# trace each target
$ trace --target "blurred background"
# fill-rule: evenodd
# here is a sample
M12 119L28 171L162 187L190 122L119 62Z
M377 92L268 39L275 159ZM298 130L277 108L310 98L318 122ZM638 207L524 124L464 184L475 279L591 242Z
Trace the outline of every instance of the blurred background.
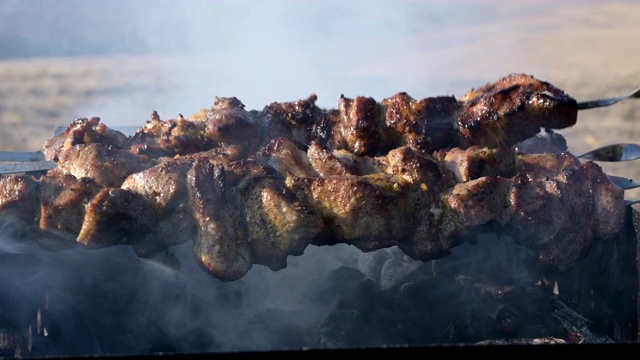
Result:
M580 101L624 95L640 86L640 1L468 0L339 0L213 1L209 0L0 0L0 150L38 151L58 127L68 125L74 118L98 116L108 126L142 126L155 109L163 119L193 114L212 105L216 96L236 96L250 109L261 109L272 102L294 101L317 93L319 107L336 107L341 94L349 97L370 96L379 101L403 91L415 98L443 95L457 96L513 72L523 72L552 83ZM26 318L30 329L47 305L51 335L34 346L43 354L53 354L52 344L81 353L96 351L123 351L139 353L165 349L199 351L234 349L227 333L240 308L258 312L265 309L310 310L316 299L308 300L307 286L320 286L329 272L324 268L337 268L361 255L346 246L332 249L310 247L303 257L293 257L288 268L277 273L258 266L240 281L223 285L196 267L187 244L173 251L183 264L179 276L154 262L136 258L130 249L112 248L94 252L73 251L49 253L6 237L1 240L0 303L0 317L14 313ZM581 153L606 144L622 142L640 143L640 100L628 100L610 107L580 112L577 126L559 132L567 138L570 151ZM640 180L640 165L601 164L608 173ZM251 349L273 345L276 325L257 331ZM234 298L243 294L245 303L220 308L210 299ZM298 314L276 312L267 319L307 320ZM101 333L120 326L134 329L123 335ZM85 334L83 348L74 348L77 334ZM148 343L128 334L143 334L152 339ZM1 301L6 294L16 301L7 306ZM640 192L628 191L627 198L640 199ZM106 313L97 324L91 313ZM65 329L54 332L51 323ZM237 338L240 347L247 338ZM237 332L245 337L244 327Z
M334 0L320 1L110 0L0 0L0 124L4 128L0 150L37 150L55 129L79 117L99 116L106 125L142 125L156 109L164 119L195 113L212 105L215 96L236 96L250 109L261 109L269 103L297 100L316 92L319 107L336 107L341 94L352 97L363 95L381 100L403 90L415 98L443 95L462 96L465 92L512 72L525 72L558 86L579 100L620 95L640 87L640 1L494 1ZM610 140L607 135L633 142L639 131L620 125L620 121L635 123L640 107L632 102L582 115L578 128L584 141L574 146L580 151Z

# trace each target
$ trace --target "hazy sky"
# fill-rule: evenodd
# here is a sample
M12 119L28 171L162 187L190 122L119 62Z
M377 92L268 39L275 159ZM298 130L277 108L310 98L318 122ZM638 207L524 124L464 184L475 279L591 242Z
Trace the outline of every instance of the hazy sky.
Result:
M381 100L403 90L417 98L439 95L461 95L473 86L479 86L511 72L527 72L543 78L553 71L564 70L572 58L559 59L542 55L527 41L542 33L561 34L566 28L577 34L585 34L599 24L577 15L576 9L590 0L561 3L549 1L443 0L324 0L230 0L224 1L198 0L0 0L0 58L10 53L36 56L49 55L102 55L125 54L178 55L182 57L161 61L149 60L148 67L157 72L157 82L177 84L168 94L151 94L143 99L124 99L116 106L99 104L82 110L109 119L127 119L145 117L154 109L169 116L196 111L211 104L215 96L237 96L249 109L259 109L274 101L292 101L316 93L319 107L334 107L341 94L350 97L365 95ZM558 44L548 44L550 48L576 45L574 38L558 36ZM577 61L585 57L576 52Z

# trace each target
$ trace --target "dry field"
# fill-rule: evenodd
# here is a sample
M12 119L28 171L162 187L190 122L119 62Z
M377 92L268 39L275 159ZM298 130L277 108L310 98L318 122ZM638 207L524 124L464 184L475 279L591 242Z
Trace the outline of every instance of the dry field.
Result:
M133 98L156 96L167 89L152 67L147 67L144 58L126 60L118 58L55 58L53 59L35 59L4 61L0 63L0 124L4 130L0 143L0 150L12 150L31 151L40 149L44 143L58 127L67 125L75 118L82 117L101 116L101 114L86 113L81 109L88 109L100 104L114 108L113 112L117 113L118 105ZM140 119L138 123L143 124L145 119ZM149 113L154 109L146 109Z

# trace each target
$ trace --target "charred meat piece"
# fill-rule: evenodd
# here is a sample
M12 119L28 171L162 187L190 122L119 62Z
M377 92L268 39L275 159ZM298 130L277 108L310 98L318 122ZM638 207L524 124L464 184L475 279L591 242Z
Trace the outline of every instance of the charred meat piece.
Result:
M403 91L381 101L361 96L353 98L342 96L335 109L321 109L315 103L318 98L314 95L297 101L269 104L261 110L247 111L241 101L234 97L217 97L212 107L186 118L181 115L176 119L161 120L157 112L153 113L150 120L129 139L120 133L108 130L97 118L75 120L65 131L45 144L44 149L47 158L54 161L62 150L78 144L100 143L118 149L127 149L134 154L154 158L184 155L223 146L239 145L249 157L276 137L288 138L298 149L305 151L314 142L331 151L345 150L358 156L381 156L395 148L407 146L426 154L439 150L477 145L492 148L508 148L538 134L541 129L560 129L575 125L577 118L577 104L575 100L553 85L524 74L512 74L466 94L459 100L452 96L443 96L415 99Z
M317 137L324 138L331 136L332 129L325 126L326 111L316 106L317 96L314 93L307 98L291 102L280 103L276 102L266 105L262 111L254 111L250 114L257 119L258 126L262 135L261 147L272 139L279 137L283 137L288 139L301 149L305 149L311 141Z
M38 221L41 188L38 182L30 176L23 174L16 174L12 175L0 176L0 218L4 223L13 224L33 224L34 221Z
M452 144L459 144L457 133L454 129L456 116L461 110L460 105L453 96L443 96L427 98L419 100L414 99L405 93L400 93L388 99L383 100L382 104L386 109L385 125L389 130L389 139L385 142L388 149L397 148L400 144L410 146L428 153L434 150L448 147Z
M123 150L130 148L129 138L124 134L116 130L111 129L101 122L99 117L93 117L91 118L79 118L75 120L61 133L48 140L43 146L43 150L46 160L54 161L58 161L58 155L63 151L77 145L98 143L110 148Z
M508 149L496 148L485 148L478 146L472 146L466 149L460 148L454 148L447 152L441 151L435 154L435 155L454 176L457 182L465 182L485 176L495 176L510 177L514 175L515 165L515 157L513 151Z
M196 121L186 120L181 114L177 119L161 120L158 113L155 111L151 114L151 119L130 138L130 151L134 154L147 156L151 158L166 156L184 155L189 153L203 151L215 146L216 144L206 137L205 123L201 121Z
M567 269L584 255L594 241L614 235L621 227L625 212L623 191L612 184L599 166L591 162L581 163L571 154L518 154L514 152L477 148L451 150L451 155L426 156L408 146L393 149L386 156L370 157L346 156L343 150L331 152L317 144L309 147L307 153L291 152L295 145L280 137L259 152L259 158L244 158L240 147L223 147L191 155L162 159L157 166L129 175L120 187L101 187L98 192L95 184L54 170L41 180L17 176L2 178L4 214L18 208L21 222L32 223L42 216L43 228L75 232L82 223L75 241L91 248L123 244L131 245L140 256L150 256L192 239L194 254L204 269L217 278L228 281L240 278L256 263L277 270L286 266L288 256L300 255L309 244L321 246L347 242L366 252L396 245L412 258L425 261L445 256L463 241L477 241L477 232L485 230L512 236L515 241L533 251L543 264L562 270ZM330 166L322 166L314 158L327 158ZM38 204L43 204L44 213L37 210Z
M561 90L548 83L524 74L511 74L476 90L472 90L462 97L463 106L458 117L458 127L463 139L462 146L468 146L474 144L490 147L509 147L534 135L539 132L541 127L546 128L560 129L572 126L577 122L577 102Z
M50 240L42 243L51 249L61 249L76 246L76 235L80 232L85 214L86 206L103 187L90 178L83 178L79 179L72 175L62 173L58 171L51 171L39 179L41 191L40 202L39 228L46 233L55 236L45 236Z
M210 111L206 117L206 138L214 142L218 146L239 145L245 150L247 154L253 154L261 145L261 136L255 119L246 111L243 103L235 97L227 98L219 98L217 97Z
M199 158L188 175L189 189L195 218L198 224L198 236L194 243L194 253L204 268L215 276L227 280L237 279L245 274L254 263L266 265L274 271L286 267L288 255L301 255L308 244L322 230L322 224L314 212L284 187L283 179L271 168L250 160L232 162L226 167Z
M87 205L81 229L75 241L89 248L99 248L118 245L131 245L140 237L145 235L158 221L149 210L148 204L143 198L136 194L121 188L104 187Z
M137 172L141 171L155 165L156 162L145 156L136 156L125 150L121 150L103 145L99 143L92 143L88 144L82 144L71 147L59 153L58 158L58 166L57 170L70 174L78 178L90 178L98 184L102 186L119 187L128 175Z

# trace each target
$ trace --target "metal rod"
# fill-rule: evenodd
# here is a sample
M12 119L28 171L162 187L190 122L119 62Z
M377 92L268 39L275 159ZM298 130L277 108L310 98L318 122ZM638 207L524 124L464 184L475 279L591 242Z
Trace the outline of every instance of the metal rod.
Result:
M579 102L577 104L577 109L580 110L596 108L609 106L619 102L626 99L635 98L640 98L640 87L631 93L627 95L604 99L593 100L589 101Z
M24 162L39 161L44 161L45 159L44 155L41 151L31 152L5 151L0 151L0 161Z
M30 162L20 162L16 163L0 164L0 174L28 173L29 172L46 171L54 168L58 165L52 161L32 161Z

